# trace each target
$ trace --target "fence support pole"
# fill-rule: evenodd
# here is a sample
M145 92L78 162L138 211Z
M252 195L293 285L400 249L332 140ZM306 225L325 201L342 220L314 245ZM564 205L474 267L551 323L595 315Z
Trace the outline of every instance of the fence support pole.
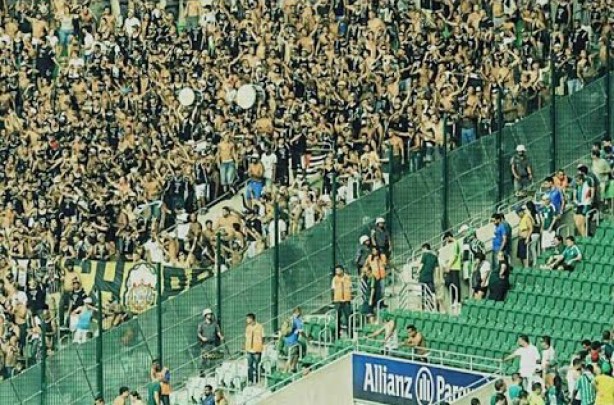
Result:
M271 305L271 314L273 331L277 331L279 328L279 324L278 320L279 316L279 278L280 274L279 245L279 207L276 201L274 205L274 244L275 242L274 251L274 265L271 290L272 294Z
M337 174L336 169L337 168L333 167L332 177L332 181L331 200L332 204L331 221L332 235L331 248L332 246L331 259L331 267L334 273L334 268L337 264L337 200Z
M222 291L221 268L221 263L222 259L221 250L221 233L218 231L216 235L216 298L216 316L218 324L221 325L222 319L222 303L221 305L222 297Z
M556 87L557 81L554 53L551 49L550 57L551 79L551 100L550 117L551 127L552 135L551 133L550 152L550 173L554 173L556 171L557 153L556 108Z
M502 143L504 126L503 105L502 101L503 95L503 88L502 86L498 88L497 95L497 114L498 128L496 136L496 145L497 167L498 174L497 181L497 203L503 202L504 196L504 171L503 150Z
M443 136L444 140L443 145L442 158L443 156L442 165L442 207L441 228L442 232L443 232L449 229L449 182L448 152L448 133L446 129L447 120L447 116L444 114L443 121L443 129L444 127Z
M103 310L102 289L98 287L97 292L97 312L98 334L96 344L96 371L97 385L98 395L103 395L104 391L104 387L103 364L102 360L103 352Z
M40 401L40 405L46 405L47 393L46 371L47 359L47 346L46 342L47 336L46 324L43 318L41 325L41 335L42 345L41 352L40 387L41 392Z
M391 240L390 241L391 246L394 246L392 239L393 231L394 193L395 171L394 151L394 147L390 142L388 150L389 170L388 182L387 205L387 212L386 225Z
M157 304L156 308L157 318L157 341L158 357L158 361L161 368L163 365L163 341L162 328L163 328L162 315L162 267L161 263L157 263L156 268L156 276L157 280L156 284Z
M606 61L607 69L605 77L606 92L606 136L611 140L612 132L612 108L611 101L612 103L611 84L611 70L612 72L610 47L611 39L611 33L608 31L606 53Z

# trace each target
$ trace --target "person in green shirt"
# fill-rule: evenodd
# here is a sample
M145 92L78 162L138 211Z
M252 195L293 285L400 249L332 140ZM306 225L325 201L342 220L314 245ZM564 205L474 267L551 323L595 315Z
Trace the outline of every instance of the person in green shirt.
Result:
M519 373L513 373L512 376L512 381L509 387L508 388L508 395L510 400L512 401L517 400L520 396L520 394L523 390L522 385L522 378L521 378Z
M161 405L161 384L160 379L162 378L161 374L157 374L153 380L147 385L148 397L147 405Z
M572 236L568 236L565 240L565 246L562 253L553 255L548 261L547 267L551 269L555 269L566 270L570 271L574 269L577 263L579 263L582 259L582 254L579 248L575 243L575 238Z
M422 295L422 302L423 310L427 310L427 303L430 298L434 296L435 292L435 272L439 265L438 257L437 253L432 250L430 244L426 243L422 245L422 253L419 271L419 278L418 280L421 285Z
M430 244L426 243L422 245L422 253L420 265L419 276L419 282L425 284L434 292L434 279L435 271L438 266L438 258L437 253L431 250Z

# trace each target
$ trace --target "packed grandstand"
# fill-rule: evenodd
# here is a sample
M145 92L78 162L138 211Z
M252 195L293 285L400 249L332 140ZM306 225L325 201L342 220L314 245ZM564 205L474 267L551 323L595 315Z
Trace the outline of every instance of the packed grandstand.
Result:
M613 405L614 247L611 53L612 1L396 0L181 0L177 1L111 0L31 2L3 0L0 9L0 213L0 403L116 404L255 403L352 350L463 368L514 378L510 387L498 387L491 403ZM313 272L323 283L281 275L289 297L287 311L262 314L270 298L246 294L241 300L254 303L251 311L236 314L232 328L217 320L222 307L192 291L214 291L214 278L251 268L276 266L291 259L288 245L307 235L324 235L328 245L346 245L319 231L335 225L336 215L361 204L374 206L396 180L414 175L439 184L440 162L480 160L476 148L492 153L495 138L508 149L499 156L499 178L511 183L506 201L478 214L469 209L445 221L445 233L430 241L399 235L439 220L377 206L377 216L362 208L351 233L351 253ZM578 126L559 132L558 171L542 170L553 151L515 127L551 110L553 127L575 115ZM164 317L169 331L164 341L146 323L164 298L172 306L192 292L189 306ZM119 343L122 358L102 364L102 340ZM64 380L73 362L84 375L69 389ZM169 325L185 313L190 321L173 330ZM243 282L269 283L254 271ZM475 183L497 182L494 170ZM420 191L400 187L395 191L412 197ZM224 283L229 295L243 290ZM260 260L273 250L277 259Z

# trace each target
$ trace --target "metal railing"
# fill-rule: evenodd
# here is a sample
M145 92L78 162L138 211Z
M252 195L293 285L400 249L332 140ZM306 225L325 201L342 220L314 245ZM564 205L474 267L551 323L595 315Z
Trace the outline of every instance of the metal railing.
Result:
M463 354L454 352L432 349L428 349L428 354L419 354L414 350L405 351L399 350L391 350L383 349L380 341L372 340L367 340L366 345L364 338L361 343L356 342L349 346L345 347L331 355L325 357L313 364L312 369L317 369L329 364L349 354L354 353L380 354L399 359L412 361L422 363L426 356L429 365L460 368L472 371L487 374L484 379L489 379L503 375L503 363L502 359L496 359L482 356ZM269 387L267 391L258 394L241 403L256 403L258 400L270 395L302 377L302 373L298 372L290 375L281 381ZM480 385L486 380L480 380L467 388Z

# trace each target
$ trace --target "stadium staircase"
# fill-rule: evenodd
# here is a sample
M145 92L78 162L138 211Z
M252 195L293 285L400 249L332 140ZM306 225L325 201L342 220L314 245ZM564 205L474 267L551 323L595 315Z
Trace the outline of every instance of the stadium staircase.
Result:
M500 359L513 351L519 334L526 334L536 343L543 334L551 336L559 361L566 362L578 350L582 339L599 340L603 331L611 328L614 321L614 222L602 222L593 238L581 238L578 243L583 253L583 262L572 272L544 270L538 267L514 269L511 276L511 287L505 302L466 299L458 316L441 313L403 310L381 310L379 316L380 320L395 319L400 341L407 337L405 327L410 324L415 325L424 335L430 348L445 352ZM308 335L321 341L324 334L334 335L334 323L322 321L308 322L305 328ZM364 336L374 331L377 325L365 325L357 330L359 345L373 347L373 351L381 351L383 335L375 342ZM333 353L355 344L351 339L342 339L331 343L329 351ZM517 364L508 363L503 371L508 374L517 370ZM306 363L316 363L319 359L311 357ZM540 262L544 262L548 255L541 255Z

